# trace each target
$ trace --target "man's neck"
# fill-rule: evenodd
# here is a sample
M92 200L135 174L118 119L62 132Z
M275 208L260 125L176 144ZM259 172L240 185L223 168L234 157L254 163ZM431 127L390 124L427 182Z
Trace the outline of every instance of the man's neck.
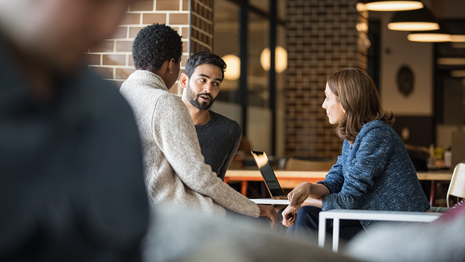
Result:
M202 125L206 124L210 121L211 117L211 114L209 110L201 110L197 108L190 103L184 95L182 99L187 108L192 119L194 123L194 125Z

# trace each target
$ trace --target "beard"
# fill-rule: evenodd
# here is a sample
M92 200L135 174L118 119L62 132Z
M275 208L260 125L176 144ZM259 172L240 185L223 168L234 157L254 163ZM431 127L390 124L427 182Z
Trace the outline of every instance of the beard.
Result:
M195 107L200 110L207 110L211 107L214 102L216 98L217 97L213 98L210 93L203 93L195 94L190 88L188 84L186 88L187 96L187 100ZM200 96L207 96L211 99L210 100L209 102L204 102L200 100Z

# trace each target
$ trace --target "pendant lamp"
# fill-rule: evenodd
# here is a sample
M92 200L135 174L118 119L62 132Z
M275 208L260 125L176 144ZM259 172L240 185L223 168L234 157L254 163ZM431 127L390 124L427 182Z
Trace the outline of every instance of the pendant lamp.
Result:
M451 35L451 42L465 42L465 35Z
M406 11L401 11L394 13L390 23L388 25L389 30L403 31L423 31L438 30L440 27L435 18L432 12L428 8L424 7L422 9Z
M441 65L465 65L465 58L455 57L441 57L437 59L437 63Z
M450 76L455 77L465 77L465 70L453 70L450 72Z
M407 36L408 40L415 42L448 42L452 40L451 34L450 34L448 29L447 26L442 23L440 25L440 30L424 31L412 32Z
M379 0L372 0L374 1L369 1L365 4L366 8L367 9L371 11L398 11L413 10L422 8L423 6L422 2L418 0L407 0L401 1Z

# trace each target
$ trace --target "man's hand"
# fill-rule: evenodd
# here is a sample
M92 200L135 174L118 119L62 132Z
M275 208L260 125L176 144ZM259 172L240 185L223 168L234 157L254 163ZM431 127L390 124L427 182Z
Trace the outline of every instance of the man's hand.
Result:
M283 219L282 224L287 227L288 227L292 226L295 222L296 216L298 211L300 207L301 206L297 207L289 205L289 206L285 207L287 208L283 211L282 216L283 214Z
M260 217L266 217L269 222L270 222L272 230L273 228L274 230L277 226L279 222L279 217L274 208L270 206L264 205L256 205L259 207L260 211Z

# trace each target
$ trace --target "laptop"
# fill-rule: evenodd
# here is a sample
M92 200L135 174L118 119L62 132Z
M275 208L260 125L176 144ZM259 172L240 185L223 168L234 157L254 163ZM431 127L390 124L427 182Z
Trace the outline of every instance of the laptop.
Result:
M258 167L263 178L266 186L269 192L272 199L275 200L285 200L282 204L287 201L287 197L284 193L269 162L268 158L265 152L257 151L251 151L252 154ZM272 204L279 203L276 201L267 201L270 202L275 202Z

